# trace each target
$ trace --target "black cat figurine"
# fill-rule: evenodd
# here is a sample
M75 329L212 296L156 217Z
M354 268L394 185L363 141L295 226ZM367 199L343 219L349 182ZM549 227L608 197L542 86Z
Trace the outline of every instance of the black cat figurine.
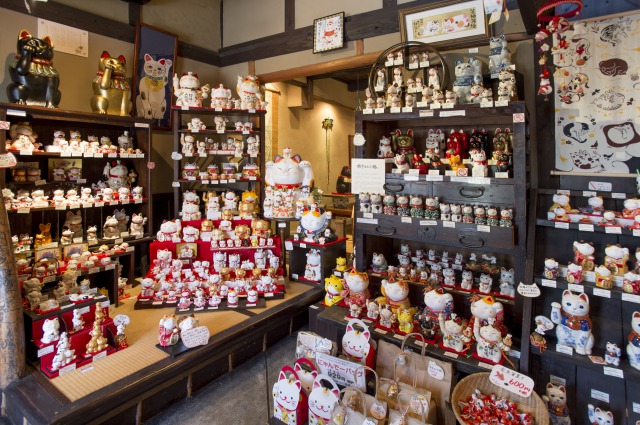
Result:
M7 86L7 94L9 101L15 103L42 106L57 108L61 98L61 93L58 89L60 82L58 73L53 66L52 60L54 55L52 39L46 35L43 39L33 38L28 31L22 30L19 34L17 45L17 54L9 66L9 71L12 83Z
M351 193L351 171L350 166L344 166L341 171L336 184L336 189L337 193Z

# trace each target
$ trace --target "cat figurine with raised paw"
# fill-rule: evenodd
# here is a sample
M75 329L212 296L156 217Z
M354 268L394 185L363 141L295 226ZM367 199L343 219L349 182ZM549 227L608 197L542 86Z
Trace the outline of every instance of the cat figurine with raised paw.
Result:
M93 111L102 114L125 116L130 116L132 107L130 86L125 79L126 71L125 66L126 62L123 54L116 58L111 56L107 51L103 51L99 63L99 68L92 84L94 95L91 99L91 107Z
M12 82L8 85L6 90L9 101L15 103L57 108L61 98L61 93L58 88L60 84L59 74L53 66L52 60L54 55L53 41L48 35L41 39L33 37L26 29L19 32L17 44L17 53L9 66L9 72Z
M143 67L144 75L140 80L138 88L139 93L136 99L136 114L147 119L163 119L167 108L165 88L169 81L170 69L174 63L169 59L163 59L155 60L149 54L145 54Z

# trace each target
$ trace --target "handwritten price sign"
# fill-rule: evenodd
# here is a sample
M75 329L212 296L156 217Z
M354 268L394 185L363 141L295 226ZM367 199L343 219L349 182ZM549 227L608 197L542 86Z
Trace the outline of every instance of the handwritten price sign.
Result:
M530 377L500 365L494 365L490 374L490 380L493 384L506 389L508 391L521 396L527 398L533 393L534 382Z
M358 370L357 375L357 381L355 374L356 369L361 366L361 364L335 357L322 353L316 353L316 362L319 372L330 376L339 385L356 387L363 390L366 388L365 379L365 371L362 369Z

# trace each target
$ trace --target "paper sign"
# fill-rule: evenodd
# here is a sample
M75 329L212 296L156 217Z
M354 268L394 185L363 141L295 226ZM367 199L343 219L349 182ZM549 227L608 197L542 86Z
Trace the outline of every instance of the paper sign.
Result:
M604 366L603 368L603 372L605 375L619 378L624 379L624 375L623 370L611 367Z
M518 293L523 296L532 298L539 297L541 294L540 288L534 283L530 285L525 285L524 283L520 282L517 288Z
M72 364L66 366L59 369L59 376L62 376L74 370L76 370L76 363L72 363ZM104 353L105 353L106 356L106 350Z
M568 284L568 289L573 292L583 293L584 291L584 287L583 285L575 284Z
M592 389L591 390L591 398L602 401L608 403L609 403L609 394L598 390Z
M201 345L205 345L209 342L210 332L206 326L200 326L198 327L181 332L181 336L183 344L188 348L193 348Z
M106 357L107 355L107 350L105 350L101 352L96 354L92 357L92 362L95 362L100 360Z
M594 226L591 224L586 224L580 223L579 226L579 231L593 232L594 230Z
M429 361L428 368L428 372L430 376L438 380L443 380L445 376L445 372L444 372L443 368L433 361Z
M79 29L42 19L38 19L38 36L41 38L45 36L49 36L55 41L54 48L55 51L63 52L69 54L84 57L88 57L89 51L89 47L88 32L84 30Z
M611 298L611 291L606 289L598 288L593 288L593 295L606 298Z
M384 193L385 175L385 159L361 159L353 158L351 162L352 178L352 193L360 194L364 192L373 193Z
M573 348L569 346L561 344L557 344L556 347L556 351L561 353L569 355L573 355Z
M442 117L464 116L466 115L466 110L454 110L452 111L441 111L439 116Z
M612 183L606 182L589 181L588 186L589 190L602 191L607 192L611 192L612 190Z
M530 377L500 365L496 365L492 368L489 379L492 383L513 393L526 398L530 396L533 392L534 382Z
M605 233L610 234L621 234L621 227L605 227Z
M627 293L623 293L622 295L621 293L621 299L624 301L636 303L640 303L640 295L636 295Z
M322 353L316 353L316 362L319 372L330 376L338 385L356 387L363 390L366 388L365 383L365 370L361 369L357 371L357 378L356 375L356 369L363 365L351 361L335 357Z
M53 352L55 347L55 344L53 344L38 350L37 355L38 359L39 358L45 355Z

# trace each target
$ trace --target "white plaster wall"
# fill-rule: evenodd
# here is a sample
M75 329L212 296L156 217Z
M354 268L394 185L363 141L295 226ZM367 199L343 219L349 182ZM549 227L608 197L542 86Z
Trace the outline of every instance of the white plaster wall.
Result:
M382 0L359 0L355 1L333 0L297 0L295 6L295 28L299 28L313 25L314 19L320 18L326 16L341 12L345 12L345 16L349 16L382 8Z
M227 0L223 2L223 47L245 42L280 33L284 31L284 0Z

